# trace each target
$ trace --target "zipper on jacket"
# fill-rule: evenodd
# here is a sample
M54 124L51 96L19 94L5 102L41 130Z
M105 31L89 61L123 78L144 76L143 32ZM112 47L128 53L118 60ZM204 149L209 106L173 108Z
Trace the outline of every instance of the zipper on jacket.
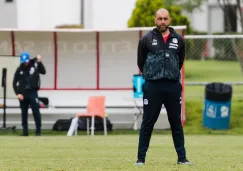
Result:
M166 76L165 72L167 68L167 65L165 65L166 63L167 57L166 59L166 54L168 50L169 43L168 43L172 37L171 36L171 32L169 36L169 38L168 36L166 43L164 40L163 36L161 35L163 43L164 58L163 63L164 61L164 69L163 67L164 71L163 74L164 72L164 76ZM170 60L169 58L168 60ZM169 57L170 59L170 56Z

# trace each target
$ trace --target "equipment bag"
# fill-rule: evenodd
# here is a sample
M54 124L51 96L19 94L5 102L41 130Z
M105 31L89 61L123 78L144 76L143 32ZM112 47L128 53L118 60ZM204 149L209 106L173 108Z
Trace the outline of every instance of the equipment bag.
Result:
M92 118L90 117L81 116L80 118L79 116L78 126L78 130L87 130L87 118L89 118L89 126L91 126L91 124ZM103 131L104 129L103 122L103 118L99 117L100 116L95 116L95 130L98 131ZM113 126L109 119L106 116L107 131L112 131L112 126Z

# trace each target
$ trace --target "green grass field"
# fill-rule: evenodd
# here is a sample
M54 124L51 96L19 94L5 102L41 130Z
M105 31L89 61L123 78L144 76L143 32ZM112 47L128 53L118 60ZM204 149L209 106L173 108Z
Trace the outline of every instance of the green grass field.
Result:
M186 86L185 89L186 118L187 118L185 129L186 132L190 134L243 134L243 86L233 86L233 95L231 105L231 111L230 126L228 130L219 131L217 130L213 130L207 129L202 126L204 98L204 86Z
M186 144L188 159L195 164L191 166L176 165L176 161L177 157L173 145L172 139L170 135L156 134L152 136L150 148L147 154L146 165L138 168L133 165L136 159L138 135L108 135L107 137L100 135L94 137L82 135L76 137L54 136L32 137L16 137L10 136L0 137L0 161L1 171L9 170L20 171L25 171L29 170L34 171L82 171L135 171L133 170L165 171L232 171L230 170L239 171L243 169L243 155L242 151L243 147L243 136L214 136L186 135Z
M186 60L185 63L185 81L188 82L200 82L198 81L205 82L212 82L216 81L225 82L243 82L243 73L241 70L240 64L239 62L221 61L200 61Z
M187 119L184 129L185 133L187 154L189 160L195 164L192 166L182 166L176 164L177 157L174 148L170 131L168 130L154 130L151 141L151 144L147 156L146 165L138 168L133 166L136 160L138 140L138 131L128 130L123 130L108 132L108 136L103 136L101 131L93 137L85 135L85 132L80 132L80 135L76 137L66 137L66 132L43 131L43 137L37 137L33 136L27 137L19 137L21 129L15 133L7 132L0 132L0 163L0 171L8 170L19 171L76 171L132 171L136 170L161 171L241 171L243 167L243 155L242 151L243 147L243 86L233 86L233 92L230 128L222 131L207 129L202 126L202 113L204 98L204 86L185 86L186 114ZM195 61L186 61L186 82L195 82L199 81L206 82L211 82L215 81L226 82L234 81L243 82L243 76L241 73L239 63L235 62ZM34 135L32 130L31 135Z
M185 129L186 132L190 134L243 134L243 85L233 85L233 92L231 112L230 128L225 131L218 131L207 129L202 126L202 115L203 111L204 97L205 86L186 85L185 88L186 115L187 119ZM239 62L214 61L198 61L186 60L185 65L185 81L188 82L243 82L243 73L242 75Z

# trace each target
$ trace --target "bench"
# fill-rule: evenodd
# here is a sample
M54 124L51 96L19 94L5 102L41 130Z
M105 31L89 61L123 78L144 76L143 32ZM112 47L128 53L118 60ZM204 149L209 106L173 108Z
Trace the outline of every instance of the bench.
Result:
M114 129L131 129L138 130L141 123L142 107L142 99L135 99L131 98L129 93L123 91L115 92L111 93L110 91L105 92L95 91L63 91L40 91L39 95L44 97L48 97L50 101L50 105L45 107L46 108L41 108L42 120L43 129L52 129L53 124L59 119L69 119L75 116L76 113L86 112L86 106L89 95L106 95L106 112L112 124ZM7 126L16 125L21 128L21 113L17 99L7 99L6 118L7 116L6 122ZM161 125L157 125L158 129L169 128L167 117L164 107L161 111L163 122ZM29 109L29 122L30 128L35 128L31 109ZM2 119L3 110L0 110L0 116ZM60 97L65 97L63 99Z

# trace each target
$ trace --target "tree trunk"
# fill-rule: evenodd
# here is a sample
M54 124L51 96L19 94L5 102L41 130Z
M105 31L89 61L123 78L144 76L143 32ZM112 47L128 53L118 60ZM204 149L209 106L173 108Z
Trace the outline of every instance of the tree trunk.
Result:
M232 47L235 54L240 64L242 75L243 73L243 60L241 56L240 55L239 51L238 51L236 43L234 39L231 39ZM220 2L220 0L218 0L218 3L223 11L226 17L227 26L227 30L230 31L232 31L232 28L230 23L230 19L225 8L226 4L225 0L224 2L223 0L223 6ZM242 16L240 0L237 0L237 5L238 9L240 8L241 21L241 26L243 30L243 18ZM227 4L228 6L230 5L229 0L227 0ZM235 17L237 18L237 14Z
M243 16L241 7L241 3L240 0L237 0L237 8L239 12L240 16L240 21L242 30L240 31L243 32Z

